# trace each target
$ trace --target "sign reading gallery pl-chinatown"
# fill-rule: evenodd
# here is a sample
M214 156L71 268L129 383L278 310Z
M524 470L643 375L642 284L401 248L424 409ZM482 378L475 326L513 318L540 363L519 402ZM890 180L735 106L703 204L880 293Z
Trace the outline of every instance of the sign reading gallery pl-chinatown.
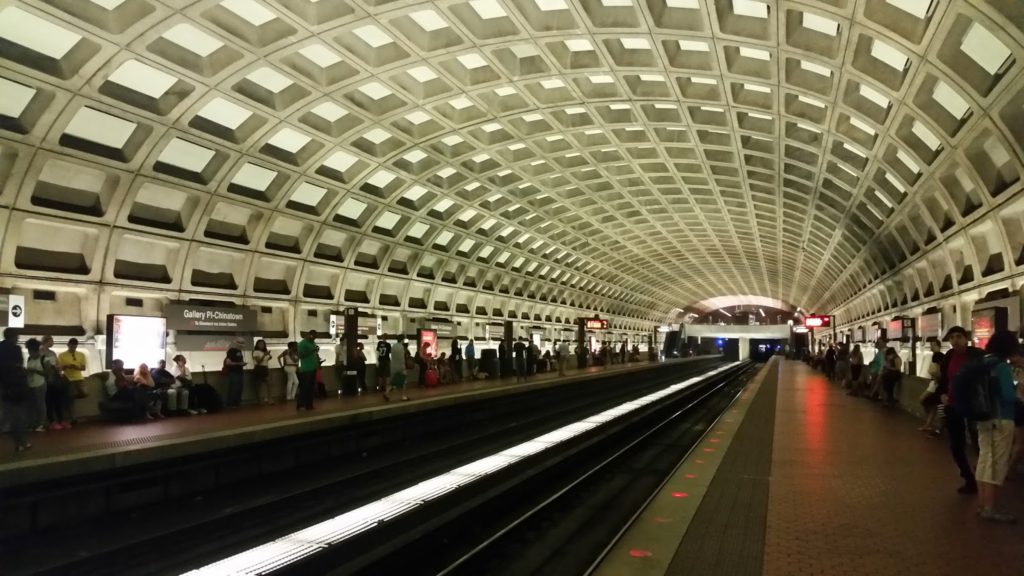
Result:
M231 308L209 307L184 304L170 304L165 307L168 329L205 332L249 332L257 330L257 319L255 310L247 308Z

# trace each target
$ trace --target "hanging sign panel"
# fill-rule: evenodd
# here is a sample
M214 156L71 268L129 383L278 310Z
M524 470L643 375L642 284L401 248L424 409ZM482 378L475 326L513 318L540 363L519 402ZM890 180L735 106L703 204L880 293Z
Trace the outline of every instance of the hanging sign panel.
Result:
M257 330L257 324L256 311L249 308L226 308L197 306L185 304L169 304L165 308L168 329L201 332L249 332Z

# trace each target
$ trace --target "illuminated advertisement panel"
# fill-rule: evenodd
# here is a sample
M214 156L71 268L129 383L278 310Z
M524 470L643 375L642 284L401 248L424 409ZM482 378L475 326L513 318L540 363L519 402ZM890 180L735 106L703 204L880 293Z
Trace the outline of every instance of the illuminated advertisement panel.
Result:
M419 329L417 332L418 346L420 351L422 351L425 344L428 345L428 349L431 357L435 359L438 355L437 334L436 330L428 329Z
M127 369L133 370L140 364L145 363L154 367L159 360L164 360L166 356L166 341L167 323L165 317L151 317L120 315L109 315L107 323L108 332L107 361L108 367L115 358L123 361Z
M991 337L997 329L996 316L996 309L989 309L977 310L972 313L972 335L974 339L975 346L984 349Z

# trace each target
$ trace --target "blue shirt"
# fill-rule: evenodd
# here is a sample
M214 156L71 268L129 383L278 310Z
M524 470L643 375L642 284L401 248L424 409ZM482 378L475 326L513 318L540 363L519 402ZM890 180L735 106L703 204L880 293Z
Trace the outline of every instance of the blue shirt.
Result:
M468 359L475 359L475 347L472 341L467 343L465 350L465 357Z
M997 404L998 406L998 419L1005 420L1014 420L1016 398L1017 398L1012 369L1008 363L998 358L991 357L986 359L986 363L995 364L992 368L992 376L996 379L998 386Z

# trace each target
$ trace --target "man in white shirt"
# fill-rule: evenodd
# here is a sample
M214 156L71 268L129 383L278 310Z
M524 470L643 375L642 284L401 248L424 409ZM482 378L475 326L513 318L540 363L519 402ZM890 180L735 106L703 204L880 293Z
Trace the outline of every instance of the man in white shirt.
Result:
M558 347L558 376L566 376L566 368L569 362L570 356L570 348L568 340L562 340Z

